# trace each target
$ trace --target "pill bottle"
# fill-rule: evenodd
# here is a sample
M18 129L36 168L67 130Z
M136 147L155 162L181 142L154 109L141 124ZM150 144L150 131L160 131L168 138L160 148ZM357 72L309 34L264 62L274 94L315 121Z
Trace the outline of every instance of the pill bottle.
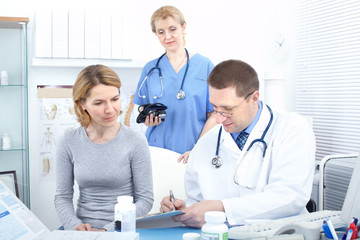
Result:
M205 212L205 217L204 215L205 221L206 223L202 226L201 239L202 240L228 240L228 228L226 224L224 223L226 219L226 216L224 212L216 211L208 211L210 212Z
M1 146L2 150L9 150L11 147L11 141L9 136L8 133L3 133L2 135L1 142Z
M8 75L6 71L1 71L0 78L0 84L3 85L8 85Z
M114 211L115 219L114 217L115 223L115 231L122 232L135 232L136 230L136 207L134 203L133 202L133 197L131 196L118 196L117 199L117 204L115 204Z
M200 240L200 234L191 232L187 233L185 233L182 235L182 239L185 240Z

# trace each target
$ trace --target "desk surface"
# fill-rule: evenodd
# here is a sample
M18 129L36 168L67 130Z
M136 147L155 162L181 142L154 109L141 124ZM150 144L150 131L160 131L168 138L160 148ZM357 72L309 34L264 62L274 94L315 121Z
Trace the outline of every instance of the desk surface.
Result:
M201 234L201 229L196 228L184 227L172 227L168 228L163 228L143 229L138 229L135 231L139 233L139 239L144 240L170 240L168 239L175 240L182 240L182 235L185 233L189 232L193 232Z

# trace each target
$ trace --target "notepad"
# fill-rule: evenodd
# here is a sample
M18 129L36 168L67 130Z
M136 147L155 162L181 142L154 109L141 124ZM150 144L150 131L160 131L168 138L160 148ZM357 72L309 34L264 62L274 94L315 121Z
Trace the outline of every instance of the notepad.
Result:
M136 221L136 227L137 229L158 228L162 228L173 227L182 226L184 225L180 222L174 222L172 219L173 216L176 216L184 213L183 211L177 210L179 211L175 211L164 213L157 213L148 215L144 217L137 218Z

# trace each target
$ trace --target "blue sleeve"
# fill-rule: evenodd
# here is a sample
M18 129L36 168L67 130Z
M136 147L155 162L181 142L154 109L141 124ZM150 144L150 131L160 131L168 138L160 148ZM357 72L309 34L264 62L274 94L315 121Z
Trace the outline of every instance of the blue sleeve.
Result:
M212 112L214 110L212 105L209 100L209 86L207 86L208 90L207 88L207 102L206 104L207 112ZM210 61L209 60L208 69L207 77L209 76L214 67L214 64Z

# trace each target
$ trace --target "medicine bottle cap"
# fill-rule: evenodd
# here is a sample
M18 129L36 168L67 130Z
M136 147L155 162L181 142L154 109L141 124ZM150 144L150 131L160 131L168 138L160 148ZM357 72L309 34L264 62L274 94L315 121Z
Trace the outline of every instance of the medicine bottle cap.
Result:
M190 233L184 233L182 237L183 240L200 240L200 234L196 233L188 232Z
M221 223L225 222L226 218L226 216L224 212L216 211L208 211L207 213L206 211L204 217L206 222Z
M126 203L132 203L133 201L133 197L131 196L118 196L117 198L117 202Z
M8 133L3 133L2 136L4 137L8 137L9 136Z

